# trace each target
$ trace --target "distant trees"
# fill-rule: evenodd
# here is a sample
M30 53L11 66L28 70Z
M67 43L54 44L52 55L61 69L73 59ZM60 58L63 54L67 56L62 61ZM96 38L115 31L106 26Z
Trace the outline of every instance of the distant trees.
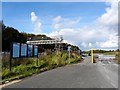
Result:
M94 53L102 53L111 52L115 52L120 50L118 49L116 50L94 50Z
M120 50L118 49L115 51L119 52Z
M103 50L94 50L94 53L104 53L109 51Z

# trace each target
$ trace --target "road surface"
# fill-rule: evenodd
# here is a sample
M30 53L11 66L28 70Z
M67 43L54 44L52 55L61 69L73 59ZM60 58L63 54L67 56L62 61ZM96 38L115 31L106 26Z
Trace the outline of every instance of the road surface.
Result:
M28 78L24 79L21 81L17 83L9 85L3 88L118 88L118 65L116 64L112 61L107 60L102 62L101 61L97 61L97 63L92 64L91 61L91 57L89 57L89 56L84 58L85 60L81 63L76 64L72 65L68 65L64 67L61 67L48 71L42 73Z

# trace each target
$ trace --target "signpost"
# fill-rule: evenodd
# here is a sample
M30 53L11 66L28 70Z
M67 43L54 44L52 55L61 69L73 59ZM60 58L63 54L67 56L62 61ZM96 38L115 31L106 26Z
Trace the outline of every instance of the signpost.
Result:
M11 43L10 57L10 70L11 72L12 63L12 59L19 58L26 58L33 57L37 57L36 64L37 66L38 64L38 46L33 45L29 44L17 43Z
M80 49L79 51L78 49L78 55L81 55L82 54Z
M70 56L71 46L68 46L69 57L68 55L69 58L69 62L70 60Z

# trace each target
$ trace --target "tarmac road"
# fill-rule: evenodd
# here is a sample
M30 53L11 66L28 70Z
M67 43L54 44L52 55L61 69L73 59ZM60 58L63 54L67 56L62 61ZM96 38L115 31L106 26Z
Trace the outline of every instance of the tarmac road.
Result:
M61 67L48 71L42 73L28 78L24 79L21 81L17 83L9 85L4 88L118 88L118 65L113 62L111 63L108 59L108 63L106 63L99 61L96 63L92 64L91 61L91 57L87 56L89 57L84 58L86 59L81 63L72 65L68 65L64 67Z

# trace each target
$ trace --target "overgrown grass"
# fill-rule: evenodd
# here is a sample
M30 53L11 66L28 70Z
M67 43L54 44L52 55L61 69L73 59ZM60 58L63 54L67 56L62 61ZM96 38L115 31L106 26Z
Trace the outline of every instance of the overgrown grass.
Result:
M2 79L3 81L6 80L16 79L23 78L27 76L28 76L39 73L45 71L50 70L54 68L70 64L76 63L82 60L81 57L74 53L71 54L70 62L68 59L68 52L56 52L58 53L53 53L49 55L44 56L40 56L38 60L38 66L36 66L36 59L34 58L24 59L20 59L12 60L12 74L9 70L9 60L5 60L3 59L4 61L2 63Z

